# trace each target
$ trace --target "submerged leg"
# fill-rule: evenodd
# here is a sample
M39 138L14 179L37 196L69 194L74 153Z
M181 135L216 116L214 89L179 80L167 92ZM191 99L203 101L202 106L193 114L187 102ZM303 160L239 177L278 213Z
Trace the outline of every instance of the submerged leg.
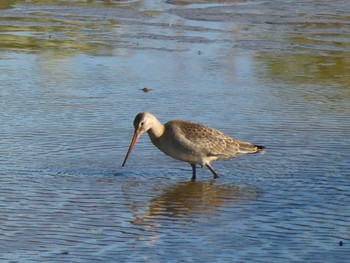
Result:
M192 171L192 176L191 180L194 180L192 181L196 180L196 165L191 163Z
M211 166L210 164L206 164L206 165L213 174L214 175L214 179L218 178L219 176L214 170Z

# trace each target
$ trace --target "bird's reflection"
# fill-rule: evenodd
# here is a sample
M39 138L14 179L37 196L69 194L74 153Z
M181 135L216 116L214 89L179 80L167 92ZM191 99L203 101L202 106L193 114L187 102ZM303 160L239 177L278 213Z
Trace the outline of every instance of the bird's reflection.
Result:
M255 188L221 185L215 184L215 181L205 182L200 182L190 181L188 182L182 182L164 189L163 193L159 196L155 198L149 203L148 212L142 217L136 215L136 220L132 223L137 224L148 222L157 221L157 219L185 217L189 217L200 214L212 214L220 208L226 205L231 206L242 204L246 201L256 199L258 193Z

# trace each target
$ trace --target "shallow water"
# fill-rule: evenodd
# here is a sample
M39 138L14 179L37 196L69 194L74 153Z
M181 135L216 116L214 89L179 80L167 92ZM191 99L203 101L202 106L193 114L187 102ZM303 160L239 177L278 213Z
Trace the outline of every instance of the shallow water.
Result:
M348 262L350 255L349 157L350 151L350 88L349 2L343 1L279 1L278 5L264 1L81 1L57 1L51 0L13 1L8 0L0 2L0 142L0 223L0 260L6 262L105 262L112 261L149 262L181 261L188 262ZM214 167L222 177L214 181L209 170L198 170L198 181L190 182L191 170L189 165L171 159L157 150L144 135L139 141L123 169L121 164L131 139L133 118L139 111L151 111L163 122L173 119L187 119L207 124L237 138L267 146L266 155L244 156L231 161L214 163ZM151 89L148 93L141 91L145 86Z

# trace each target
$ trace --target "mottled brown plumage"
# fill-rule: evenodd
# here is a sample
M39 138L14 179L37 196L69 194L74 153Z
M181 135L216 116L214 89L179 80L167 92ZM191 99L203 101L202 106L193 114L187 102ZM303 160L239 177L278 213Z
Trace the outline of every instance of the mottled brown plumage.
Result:
M264 152L264 147L251 144L252 143L237 140L232 138L217 130L203 125L187 121L174 120L162 125L155 116L150 113L144 112L135 116L134 123L135 132L126 156L122 165L123 167L131 151L141 134L146 131L154 145L160 150L166 154L176 159L190 163L192 167L193 174L192 179L196 179L196 164L209 168L214 175L215 179L218 175L211 166L211 162L219 160L227 160L243 154L261 153Z

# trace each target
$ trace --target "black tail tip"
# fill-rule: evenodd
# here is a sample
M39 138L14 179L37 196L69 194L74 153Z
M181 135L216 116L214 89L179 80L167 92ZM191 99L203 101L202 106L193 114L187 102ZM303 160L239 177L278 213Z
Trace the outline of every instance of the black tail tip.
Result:
M266 152L266 147L257 145L254 146L257 148L257 152L263 154Z

